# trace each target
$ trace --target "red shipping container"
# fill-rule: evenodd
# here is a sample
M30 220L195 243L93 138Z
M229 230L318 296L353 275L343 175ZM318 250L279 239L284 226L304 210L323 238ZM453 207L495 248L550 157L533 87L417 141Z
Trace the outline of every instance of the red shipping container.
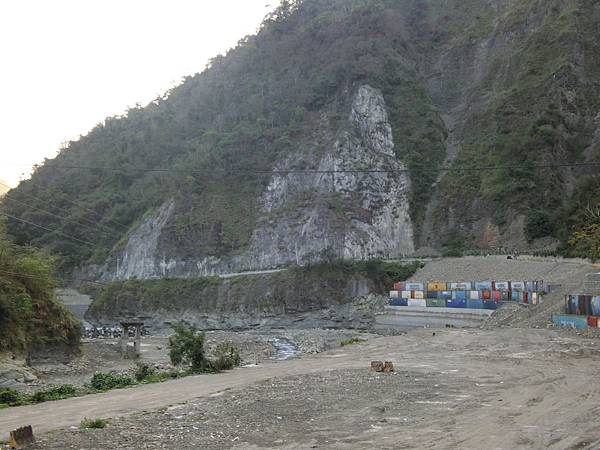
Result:
M417 291L413 290L411 292L411 299L416 299L416 292Z
M487 300L491 300L491 291L486 289L482 291L482 298L484 301Z
M404 283L402 282L397 282L395 283L394 284L394 290L400 291L404 290Z
M528 304L529 304L529 293L527 292L523 292L523 303Z
M492 300L496 301L494 302L499 302L501 299L501 292L499 291L494 290L493 292L492 290L491 296Z
M598 326L598 317L594 316L588 316L587 320L588 322L588 326L593 328L597 328Z

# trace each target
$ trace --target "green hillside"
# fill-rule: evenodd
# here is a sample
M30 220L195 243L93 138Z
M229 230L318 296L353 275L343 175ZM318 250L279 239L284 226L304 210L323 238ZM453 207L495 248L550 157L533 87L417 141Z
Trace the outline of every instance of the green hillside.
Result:
M53 261L42 253L31 248L19 247L6 238L4 226L0 221L0 353L11 352L18 354L35 354L42 351L55 350L70 352L76 351L79 343L80 323L55 299L54 290L58 285L53 273Z
M8 229L18 243L39 245L59 256L63 270L86 264L102 264L110 254L121 250L128 235L152 211L172 198L176 209L161 235L161 250L167 258L232 258L248 247L258 224L322 201L344 222L353 217L352 197L322 196L307 191L291 199L277 214L266 217L256 202L271 180L270 171L292 154L305 155L293 164L294 169L316 169L319 158L349 126L347 119L357 88L366 84L382 91L390 119L397 158L407 164L411 181L410 210L417 245L442 249L451 246L488 249L494 246L521 248L542 237L562 243L563 254L588 255L594 239L568 243L575 231L589 228L590 220L582 211L588 200L598 203L597 167L561 168L556 165L597 160L600 149L597 115L600 108L600 50L597 38L600 6L592 0L306 0L284 2L265 20L258 34L244 39L226 55L213 58L208 68L144 107L129 110L125 117L111 117L42 165L5 200L6 212L56 231L50 232L10 219ZM445 161L452 167L481 167L477 170L439 173ZM91 244L65 239L65 233Z

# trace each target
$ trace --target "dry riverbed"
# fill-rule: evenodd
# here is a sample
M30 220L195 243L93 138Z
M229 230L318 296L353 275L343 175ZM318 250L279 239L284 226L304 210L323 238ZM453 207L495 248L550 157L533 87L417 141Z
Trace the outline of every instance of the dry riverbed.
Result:
M264 362L256 368L242 368L226 374L195 378L184 388L177 382L131 390L130 401L134 404L151 397L154 406L159 395L165 407L113 418L106 429L80 430L74 422L67 430L39 435L37 449L219 449L390 448L530 449L600 448L600 433L597 428L597 416L600 399L597 376L600 366L600 341L550 329L502 329L491 330L437 330L414 330L405 335L373 338L367 342L281 362ZM391 359L398 370L392 374L378 374L368 371L370 359ZM109 408L117 391L111 391L94 404L98 411ZM57 419L68 413L71 400L55 403L53 413ZM190 394L185 403L169 402L183 389Z

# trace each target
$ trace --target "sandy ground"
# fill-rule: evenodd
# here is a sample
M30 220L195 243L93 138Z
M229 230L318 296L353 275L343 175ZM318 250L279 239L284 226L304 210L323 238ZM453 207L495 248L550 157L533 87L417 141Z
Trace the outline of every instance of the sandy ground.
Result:
M600 447L600 431L597 426L600 399L597 374L600 368L600 342L547 329L507 329L490 330L444 330L438 331L416 330L402 336L381 337L367 342L289 361L265 363L253 368L242 368L225 374L196 377L30 407L14 408L0 412L0 429L4 430L24 421L32 422L38 431L38 449L175 449L267 448L290 449L319 448L361 449L370 447L387 448L509 449L528 448L572 449ZM79 430L76 425L84 417L116 417L104 430ZM386 359L395 361L397 372L389 375L371 373L368 368L371 359ZM67 430L46 434L40 432L57 427ZM139 413L127 416L133 410Z

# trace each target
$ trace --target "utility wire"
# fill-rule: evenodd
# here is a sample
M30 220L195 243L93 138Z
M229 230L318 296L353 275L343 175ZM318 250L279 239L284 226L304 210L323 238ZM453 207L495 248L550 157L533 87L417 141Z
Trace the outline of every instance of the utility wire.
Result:
M45 278L35 276L22 274L20 273L2 270L0 270L0 274L1 273L18 277L31 279L42 280L48 280ZM108 283L96 282L96 281L80 279L73 279L73 281L87 282L87 283L100 285L104 286L108 285Z
M595 162L573 163L559 163L537 164L501 165L461 167L452 167L448 166L436 168L424 165L420 165L420 167L436 172L463 172L501 170L545 168L566 168L589 167L596 167L600 166L600 162L594 161ZM276 170L260 169L225 169L225 173L236 174L263 174L267 175L296 174L325 174L348 173L398 173L411 172L410 168L404 169L335 169L329 170L307 169L291 169L287 170L283 169ZM167 173L200 174L209 174L214 175L215 171L207 169L203 170L164 168L141 168L131 167L125 168L94 166L68 165L47 164L43 167L61 169L92 170L99 170L117 172Z
M67 199L62 199L65 201L83 210L93 214L99 218L105 218L95 211L89 208L87 208L77 203ZM82 218L83 221L89 222L95 225L101 226L113 232L121 233L121 231L117 231L116 229L112 228L100 223L89 220L91 219ZM47 201L25 193L19 192L19 194L33 199L47 204ZM129 227L125 225L111 219L108 219L108 221L125 229L127 231ZM13 190L13 188L0 180L0 184ZM56 209L63 212L70 214L70 212L62 208L56 208Z
M80 226L93 231L99 231L103 233L108 236L113 235L102 229L90 226L65 217L63 217L48 211L41 208L36 207L7 196L3 197L3 201L7 200L10 201L15 202L22 205L27 207L41 212L48 215Z
M96 244L74 237L56 230L51 229L35 223L28 221L1 211L0 210L0 215L3 215L7 217L29 225L54 233L84 244L89 245L93 247L97 247L97 244Z

